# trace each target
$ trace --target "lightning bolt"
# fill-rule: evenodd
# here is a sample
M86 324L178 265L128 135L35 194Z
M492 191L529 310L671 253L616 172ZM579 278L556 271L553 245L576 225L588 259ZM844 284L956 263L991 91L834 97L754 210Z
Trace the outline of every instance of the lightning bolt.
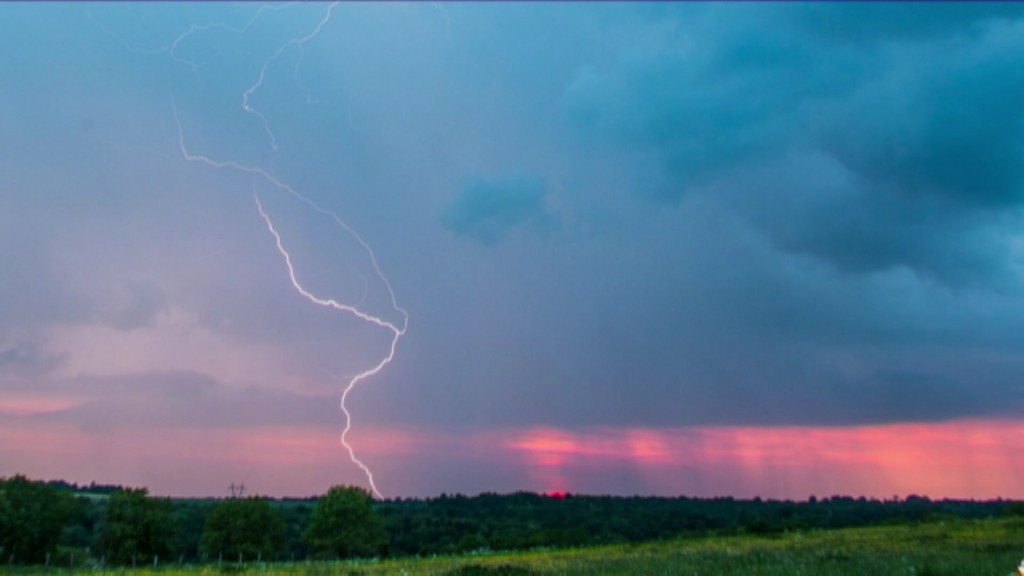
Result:
M401 316L401 322L395 323L364 311L357 306L318 296L306 289L298 278L291 256L285 247L280 235L255 192L254 197L257 210L275 241L277 249L285 263L291 284L301 297L318 306L353 315L359 319L390 331L392 335L388 352L378 363L350 378L342 391L340 407L345 416L345 426L341 435L341 443L347 451L352 462L364 472L373 493L379 499L383 497L377 487L371 469L357 457L347 437L352 427L352 416L347 407L347 398L356 385L368 378L377 374L393 360L399 340L406 333L409 317L407 311L398 304L393 288L381 269L375 253L367 242L352 228L334 212L324 208L262 168L244 165L236 162L215 160L203 155L192 153L187 147L176 104L172 103L179 139L179 147L182 157L187 161L201 163L216 169L228 169L260 177L278 189L303 203L316 212L330 218L359 244L367 254L375 273L386 289L393 310Z
M94 26L131 52L151 55L166 54L176 62L190 66L194 73L205 64L188 60L177 55L178 47L189 38L194 35L211 30L225 30L237 34L242 34L249 30L261 17L266 11L282 11L297 3L297 0L278 4L268 4L261 6L249 20L241 26L233 26L223 23L193 24L170 43L158 48L146 48L135 46L96 19L92 13L91 6L87 6L86 15Z
M317 306L350 315L389 332L391 336L387 353L372 366L348 378L341 395L340 407L345 417L345 424L340 439L350 459L365 475L373 495L379 499L383 498L370 468L358 458L354 449L348 441L348 435L352 428L353 417L347 406L348 396L357 385L382 371L394 358L399 341L406 332L409 320L408 312L398 304L392 286L383 272L372 248L358 233L333 211L324 208L260 166L243 164L232 160L219 160L193 152L188 148L176 100L171 101L181 156L185 161L200 163L214 169L228 170L257 177L268 183L275 189L297 200L313 211L330 219L364 250L376 276L387 291L392 310L401 318L397 322L380 317L361 308L359 304L352 304L316 295L303 285L281 235L257 194L253 192L256 209L274 240L276 248L283 260L292 286L299 296ZM273 149L277 150L277 142L266 116L250 103L250 99L264 84L269 66L292 46L300 49L319 34L329 21L338 2L332 2L314 29L304 36L288 40L263 63L256 81L242 93L242 109L260 120L268 136ZM225 29L234 32L245 32L266 10L280 10L292 3L279 7L264 6L242 27L232 27L222 24L194 25L168 45L158 50L179 63L190 65L194 72L199 65L177 57L175 53L179 45L193 34L210 29ZM123 45L134 50L130 45L115 36ZM110 36L115 34L105 29Z
M365 473L374 495L378 498L383 498L376 486L372 471L356 456L353 448L347 441L347 435L351 429L352 417L346 405L347 396L359 382L380 372L394 357L398 341L407 329L408 314L396 304L395 309L402 313L403 321L401 327L366 313L353 306L338 302L333 299L326 299L318 297L304 288L297 278L290 254L284 246L281 237L263 207L258 196L254 193L253 197L258 211L275 241L277 249L283 258L288 270L290 280L294 288L303 297L316 305L352 314L364 320L385 328L393 333L388 353L375 366L358 374L350 379L344 389L341 397L340 406L346 418L346 424L341 436L341 442L348 452L351 460ZM364 243L380 277L387 286L387 281L377 266L373 252ZM388 289L394 303L393 292L388 284ZM356 234L357 241L363 242Z
M334 9L340 2L332 2L313 31L300 38L294 38L281 45L277 51L263 63L256 82L244 91L242 97L242 106L243 110L258 117L261 121L265 131L270 139L272 150L278 150L277 140L265 115L250 104L249 100L252 96L264 83L268 67L289 48L295 46L301 47L317 36L329 21Z

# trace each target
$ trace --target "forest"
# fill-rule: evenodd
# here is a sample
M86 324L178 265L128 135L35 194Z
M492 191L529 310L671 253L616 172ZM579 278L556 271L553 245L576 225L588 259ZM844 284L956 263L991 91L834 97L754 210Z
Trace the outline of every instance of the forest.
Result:
M153 497L146 489L96 485L80 486L60 481L35 481L19 475L0 480L0 557L6 565L123 566L426 556L490 551L573 548L667 540L682 537L783 534L796 531L882 525L905 525L944 519L974 519L1024 515L1024 503L1005 500L933 500L918 495L884 500L838 496L803 501L720 498L626 497L530 493L463 495L442 494L436 498L373 500L368 492L358 487L336 486L320 497L300 499L243 498L183 499Z

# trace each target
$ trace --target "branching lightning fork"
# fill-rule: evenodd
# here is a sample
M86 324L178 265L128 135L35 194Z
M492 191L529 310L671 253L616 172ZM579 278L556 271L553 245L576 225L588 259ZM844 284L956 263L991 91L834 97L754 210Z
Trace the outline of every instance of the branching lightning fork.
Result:
M398 341L406 330L408 317L404 310L396 305L395 309L402 313L403 321L400 327L374 316L367 314L355 307L338 302L333 299L320 298L305 289L297 278L290 254L284 246L281 237L263 207L258 196L254 192L254 199L258 211L275 240L277 249L284 259L292 285L304 298L317 305L353 314L362 319L388 329L393 333L388 353L379 363L351 378L345 387L341 397L340 406L345 415L346 423L341 436L341 442L347 450L351 459L366 475L370 486L375 496L381 499L381 494L376 486L372 471L356 457L353 447L347 442L347 435L351 428L351 415L346 406L346 398L358 382L376 374L393 359ZM369 252L371 259L375 260L371 249ZM382 274L380 279L388 283Z
M329 217L356 240L365 251L377 275L387 290L392 307L403 319L397 324L369 313L353 305L343 303L331 298L322 298L307 290L298 278L290 254L285 247L280 235L256 194L254 198L257 210L275 241L277 249L286 264L290 281L293 287L303 298L316 305L346 313L390 331L392 336L388 352L376 365L351 377L345 386L341 397L340 406L345 416L345 426L341 436L341 442L348 452L351 459L366 475L373 494L379 498L383 497L376 485L372 471L356 456L353 448L346 440L352 426L352 418L346 404L348 395L358 383L380 372L394 357L398 342L405 333L408 325L408 312L398 304L392 286L383 273L374 252L369 244L334 212L323 208L262 168L244 165L233 161L220 161L190 152L186 145L176 105L174 105L174 115L178 131L180 152L185 160L202 163L216 169L228 169L261 177L276 188L302 202L318 213Z
M405 309L398 305L392 286L383 273L371 246L343 220L335 213L322 207L261 167L244 165L230 160L216 160L190 151L186 144L184 132L176 103L172 101L180 151L185 161L202 163L212 168L231 170L260 177L278 190L296 199L314 211L331 219L358 243L365 252L377 276L387 291L393 311L402 319L397 322L385 319L361 309L358 304L348 304L313 294L300 281L291 257L279 232L254 190L255 207L275 242L277 249L285 263L292 286L301 297L318 306L349 314L391 332L391 339L387 353L376 364L348 379L341 396L340 407L345 416L345 426L341 436L341 443L347 451L351 461L363 471L375 497L382 498L371 470L357 456L347 437L352 428L352 417L346 403L348 396L357 384L378 373L393 360L398 343L407 330L409 316ZM274 149L277 150L277 143L266 117L249 103L249 98L263 85L269 65L290 47L302 48L306 43L315 38L329 21L338 2L332 2L314 30L307 35L287 41L261 66L258 79L242 95L242 107L245 112L254 115L260 119ZM198 31L210 29L219 25L195 26L180 36L168 47L161 50L180 62L174 55L177 46L190 35ZM264 7L239 31L244 31L268 8Z
M268 67L289 48L294 46L301 47L317 36L329 21L334 9L340 2L332 2L323 17L312 32L300 38L294 38L281 45L277 51L263 63L256 82L243 92L242 99L242 106L243 110L258 117L261 121L265 131L270 139L272 148L276 151L278 147L276 138L270 127L269 122L263 114L249 103L249 99L264 83Z

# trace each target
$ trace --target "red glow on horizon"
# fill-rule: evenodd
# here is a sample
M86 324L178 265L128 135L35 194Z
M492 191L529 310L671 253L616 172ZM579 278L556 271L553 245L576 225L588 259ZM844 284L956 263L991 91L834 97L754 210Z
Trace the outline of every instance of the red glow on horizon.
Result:
M913 494L955 498L1021 497L1024 477L1024 423L1002 421L962 421L933 424L903 424L851 427L704 427L661 429L600 429L578 432L546 428L529 429L513 436L505 446L523 456L536 486L550 492L554 487L589 493L607 492L602 479L627 473L643 482L643 493L804 499L811 495L851 494L878 497Z

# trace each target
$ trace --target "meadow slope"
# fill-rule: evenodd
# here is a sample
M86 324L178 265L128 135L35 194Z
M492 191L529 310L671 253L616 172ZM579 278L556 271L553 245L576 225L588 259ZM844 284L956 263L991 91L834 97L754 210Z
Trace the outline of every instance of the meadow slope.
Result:
M353 576L391 575L434 576L622 575L638 574L779 576L824 574L835 575L954 575L1011 574L1024 556L1024 518L1006 518L991 520L950 520L908 525L796 532L772 536L708 536L650 543L563 550L538 550L515 553L481 553L458 556L392 560L277 564L217 565L128 569L14 569L11 574L63 574L188 576L230 574Z

